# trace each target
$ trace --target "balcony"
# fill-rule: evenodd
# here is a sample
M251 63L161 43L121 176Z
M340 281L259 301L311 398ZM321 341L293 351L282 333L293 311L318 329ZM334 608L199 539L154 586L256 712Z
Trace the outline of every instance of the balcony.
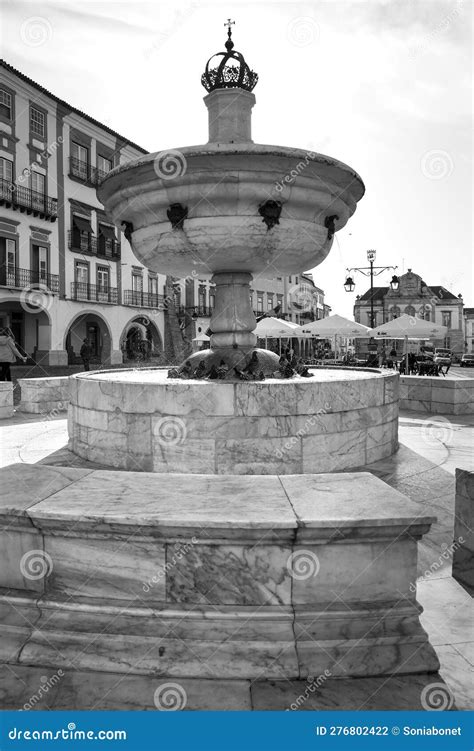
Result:
M0 269L0 286L22 289L37 289L46 290L55 293L59 293L59 277L58 275L18 268L10 268L3 265Z
M130 290L125 290L123 294L123 304L129 306L133 306L151 308L158 308L163 309L165 297L162 295Z
M214 311L214 307L203 306L201 305L194 306L190 306L186 307L182 306L179 306L177 311L179 316L185 315L186 312L192 316L203 317L211 317Z
M109 239L101 236L97 237L95 235L77 230L70 230L68 233L68 248L76 252L92 254L98 257L116 260L120 259L121 255L121 246L118 241Z
M31 214L35 217L49 220L53 222L57 219L58 207L57 199L51 198L47 196L20 185L16 185L4 179L0 179L0 205L17 210L23 213Z
M71 282L71 299L78 301L88 301L111 304L117 304L118 300L118 293L117 288L91 284L83 282Z
M71 156L69 159L69 176L86 184L92 186L97 186L108 173L98 168L93 167L88 163Z

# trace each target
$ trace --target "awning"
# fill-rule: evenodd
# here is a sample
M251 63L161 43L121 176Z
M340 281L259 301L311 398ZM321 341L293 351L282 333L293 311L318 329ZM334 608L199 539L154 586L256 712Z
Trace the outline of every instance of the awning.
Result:
M90 220L79 216L73 215L73 223L76 228L81 231L92 234L93 232Z
M99 224L99 233L104 237L107 239L114 240L116 239L115 233L115 229L114 227L103 224Z

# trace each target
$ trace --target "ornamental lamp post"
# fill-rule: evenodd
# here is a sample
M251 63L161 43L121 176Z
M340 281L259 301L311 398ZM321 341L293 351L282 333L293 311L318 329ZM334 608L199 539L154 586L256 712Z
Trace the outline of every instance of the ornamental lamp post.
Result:
M367 259L370 265L366 267L355 267L346 269L348 275L344 284L345 292L353 292L355 285L353 278L349 275L354 272L359 272L366 276L370 276L370 316L371 328L375 327L374 303L373 290L373 278L387 270L396 270L398 266L374 266L374 262L376 257L376 250L372 249L367 250ZM393 291L397 291L399 287L399 280L397 276L393 275L389 285Z

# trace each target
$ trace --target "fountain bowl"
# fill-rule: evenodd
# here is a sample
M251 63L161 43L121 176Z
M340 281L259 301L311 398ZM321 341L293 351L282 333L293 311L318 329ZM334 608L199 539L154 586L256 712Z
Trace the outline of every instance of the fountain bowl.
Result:
M98 188L98 197L117 223L128 222L132 229L130 237L134 253L143 264L154 270L179 276L232 272L265 273L268 278L295 273L320 264L330 251L334 232L344 227L364 193L364 186L358 174L345 164L329 157L299 149L249 143L209 144L151 154L116 168L109 173ZM278 223L268 227L259 210L268 200L282 205ZM168 215L169 207L179 205L188 212L181 226L173 227ZM332 231L326 225L333 217Z

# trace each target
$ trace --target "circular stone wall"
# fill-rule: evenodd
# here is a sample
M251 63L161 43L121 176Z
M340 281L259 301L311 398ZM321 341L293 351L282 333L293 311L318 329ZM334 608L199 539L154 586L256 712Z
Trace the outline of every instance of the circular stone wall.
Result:
M398 448L398 374L391 371L334 368L313 370L314 377L307 379L232 383L167 379L167 370L125 370L79 374L71 377L71 398L68 423L71 451L88 460L120 469L175 473L214 474L292 474L334 472L366 465L392 454Z

